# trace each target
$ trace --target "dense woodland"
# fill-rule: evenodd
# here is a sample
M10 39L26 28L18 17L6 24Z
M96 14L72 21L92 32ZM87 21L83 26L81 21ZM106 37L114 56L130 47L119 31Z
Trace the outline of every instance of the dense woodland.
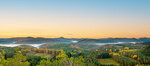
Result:
M0 47L0 66L145 66L145 65L149 66L150 64L150 47L149 42L145 42L147 43L143 43L131 44L130 43L124 44L113 44L101 46L98 46L94 44L82 44L84 43L78 44L72 44L62 43L48 44L44 45L39 48L36 48L29 46L24 45L16 47Z

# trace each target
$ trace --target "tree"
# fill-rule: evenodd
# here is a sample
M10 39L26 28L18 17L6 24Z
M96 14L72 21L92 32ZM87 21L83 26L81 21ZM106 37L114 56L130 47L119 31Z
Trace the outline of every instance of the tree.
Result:
M4 61L5 60L2 61L4 66L29 66L31 64L27 61L26 60L26 56L21 55L23 54L16 53L16 56L15 54L13 58L8 58L8 59Z
M44 60L41 60L40 65L36 65L39 66L52 66L52 63L50 61L46 60L42 59Z
M31 62L30 63L30 66L37 66L35 65L40 64L40 60L43 59L39 56L29 55L27 57L27 61Z
M126 47L123 49L128 50L129 50L129 47Z

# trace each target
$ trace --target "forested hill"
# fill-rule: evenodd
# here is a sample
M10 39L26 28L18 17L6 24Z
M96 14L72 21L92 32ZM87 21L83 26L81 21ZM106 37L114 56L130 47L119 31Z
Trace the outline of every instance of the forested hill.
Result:
M33 37L19 37L15 38L0 38L0 44L6 44L10 43L19 44L33 44L48 43L72 43L76 42L81 43L106 43L121 42L145 42L150 41L150 38L138 38L140 39L132 38L112 38L98 39L93 39L83 38L85 39L79 38L81 39L73 38L62 38L64 37L56 38L50 38L36 37L37 38Z
M142 43L138 43L134 44L130 43L126 44L113 44L101 46L98 47L98 44L96 47L94 44L90 44L84 43L86 44L81 43L77 44L72 43L68 44L64 43L44 44L46 45L39 48L36 48L24 45L19 46L15 47L0 47L0 66L150 66L150 42L144 42Z

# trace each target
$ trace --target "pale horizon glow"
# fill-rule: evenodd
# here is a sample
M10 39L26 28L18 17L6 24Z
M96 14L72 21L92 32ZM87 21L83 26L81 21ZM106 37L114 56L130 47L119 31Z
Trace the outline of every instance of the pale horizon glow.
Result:
M1 0L0 3L0 38L21 37L27 37L29 36L36 37L57 38L55 37L76 38L111 38L109 37L116 38L135 38L146 37L150 37L150 8L149 9L150 4L150 0L12 0Z

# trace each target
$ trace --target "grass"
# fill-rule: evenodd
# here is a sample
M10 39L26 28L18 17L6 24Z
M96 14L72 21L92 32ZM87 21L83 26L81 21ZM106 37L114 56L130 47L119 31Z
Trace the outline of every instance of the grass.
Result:
M41 58L45 58L49 59L53 57L53 55L49 54L37 53L31 53L27 55L29 55L40 56Z
M43 58L51 58L53 57L49 54L47 54L38 53L34 54L37 56L41 56Z
M104 65L119 65L119 63L118 63L111 58L106 58L108 59L99 59L99 62Z

